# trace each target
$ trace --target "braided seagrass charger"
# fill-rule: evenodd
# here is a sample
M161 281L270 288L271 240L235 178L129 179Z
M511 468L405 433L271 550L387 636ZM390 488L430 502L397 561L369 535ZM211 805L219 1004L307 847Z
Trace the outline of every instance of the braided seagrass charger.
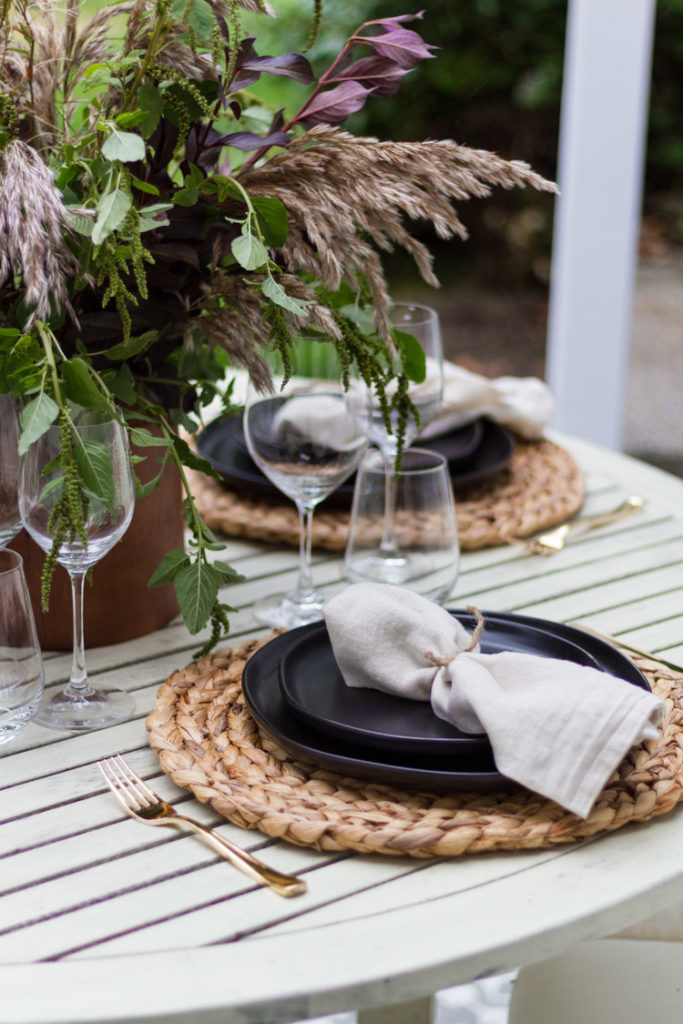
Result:
M409 791L340 775L290 757L277 743L259 731L242 697L241 673L249 657L272 637L219 651L172 674L160 690L156 704L147 721L151 746L157 751L162 767L180 787L189 788L200 801L207 802L233 823L296 844L326 851L350 850L417 857L448 856L486 851L531 849L572 842L671 811L683 796L683 676L649 660L633 657L667 707L658 738L634 748L608 782L585 822L543 797L521 790L513 793L441 794Z
M583 476L572 455L550 440L527 442L516 438L516 446L509 464L480 482L456 492L458 531L461 548L470 550L502 544L510 536L527 536L563 522L580 509L584 494ZM299 517L292 502L249 498L225 487L213 479L193 471L189 476L193 493L200 513L209 527L228 535L299 546ZM350 515L347 510L331 509L327 512L322 505L313 518L313 545L332 551L342 551L346 544Z

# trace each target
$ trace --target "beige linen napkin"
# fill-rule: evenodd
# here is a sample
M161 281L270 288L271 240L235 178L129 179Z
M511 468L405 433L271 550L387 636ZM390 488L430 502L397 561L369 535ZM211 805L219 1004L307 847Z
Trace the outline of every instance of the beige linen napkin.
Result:
M539 439L552 420L554 413L554 400L548 387L540 378L504 376L493 380L474 373L454 364L445 362L443 400L439 411L420 433L420 439L424 440L444 434L480 417L486 417L510 428L528 440Z
M407 698L431 702L435 714L467 733L487 733L499 772L549 799L586 818L607 779L633 745L656 736L664 705L654 694L590 667L561 660L514 652L482 654L464 627L443 608L412 591L387 584L363 583L351 585L326 603L324 615L336 659L345 682L351 687L370 687Z
M305 397L294 394L282 406L275 415L273 425L276 437L280 440L307 441L339 451L357 449L362 439L359 424L336 394L316 394Z

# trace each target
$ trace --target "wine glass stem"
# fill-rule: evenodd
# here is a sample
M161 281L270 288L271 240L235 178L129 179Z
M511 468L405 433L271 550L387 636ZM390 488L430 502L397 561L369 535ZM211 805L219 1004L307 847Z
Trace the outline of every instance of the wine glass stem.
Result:
M91 690L86 671L84 639L83 608L84 586L86 570L80 571L69 570L72 589L73 631L73 653L71 675L67 690L74 694L85 694Z
M383 534L380 546L381 553L388 556L396 553L395 526L395 510L397 485L395 469L396 461L396 455L385 450L383 454L385 471L385 490L384 513Z
M314 595L314 589L312 581L311 562L313 506L296 502L299 515L299 530L300 534L299 557L299 574L296 589L291 599L298 603L307 603Z

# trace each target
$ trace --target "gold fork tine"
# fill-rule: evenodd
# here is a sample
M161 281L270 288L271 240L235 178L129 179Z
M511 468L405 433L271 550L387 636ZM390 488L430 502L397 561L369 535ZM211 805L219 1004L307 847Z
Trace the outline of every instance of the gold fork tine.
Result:
M136 797L140 807L161 802L161 798L147 784L142 778L135 773L125 761L121 755L116 755L112 760L112 770L117 773L119 784L129 794Z
M307 889L306 883L300 879L282 873L271 868L226 838L199 822L178 813L136 774L120 755L97 762L105 781L124 811L135 820L144 824L172 826L181 830L193 832L215 851L254 880L282 896L288 897L304 893Z

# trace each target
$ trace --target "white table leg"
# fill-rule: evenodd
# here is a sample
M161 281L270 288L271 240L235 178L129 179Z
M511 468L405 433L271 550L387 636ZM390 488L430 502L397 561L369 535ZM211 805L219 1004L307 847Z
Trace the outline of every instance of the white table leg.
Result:
M433 1015L434 1001L433 995L417 999L364 1011L358 1011L357 1024L431 1024Z

